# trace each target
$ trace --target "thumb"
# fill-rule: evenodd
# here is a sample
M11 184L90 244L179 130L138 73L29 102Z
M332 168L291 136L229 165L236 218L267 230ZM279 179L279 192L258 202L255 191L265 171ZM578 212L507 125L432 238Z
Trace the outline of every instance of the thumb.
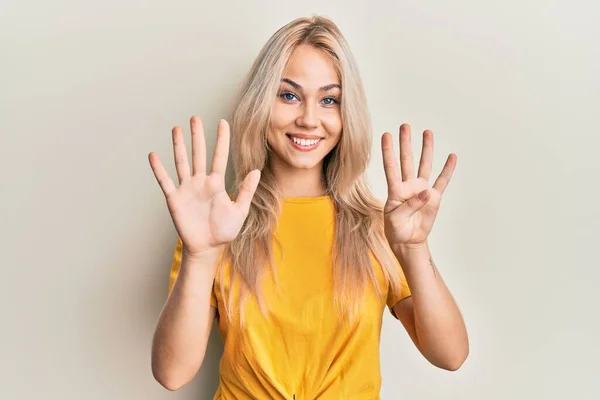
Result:
M243 182L241 186L235 202L237 206L247 211L249 208L253 197L259 182L261 174L260 170L253 170L248 173Z
M408 211L412 215L418 211L426 204L430 197L430 193L429 189L425 189L425 190L407 200L403 205Z

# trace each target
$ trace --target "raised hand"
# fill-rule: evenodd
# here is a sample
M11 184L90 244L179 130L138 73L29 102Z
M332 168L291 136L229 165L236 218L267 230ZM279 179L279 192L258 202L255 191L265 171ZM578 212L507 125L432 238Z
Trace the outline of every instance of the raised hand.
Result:
M231 241L237 236L248 214L251 202L260 179L260 170L254 170L247 174L235 202L231 200L225 188L225 177L230 141L230 131L228 123L222 119L219 124L217 141L210 173L206 175L206 148L202 121L194 115L190 120L192 143L192 172L190 168L182 128L174 126L172 133L174 155L179 184L177 188L166 171L157 154L153 152L148 155L152 170L165 196L169 212L182 243L184 252L189 256L200 255L208 251L214 250Z
M443 169L432 187L428 186L432 167L433 149L433 133L428 130L424 131L423 138L422 152L417 177L415 175L411 145L411 132L409 124L402 124L400 128L400 171L393 149L393 141L390 133L385 133L382 137L382 151L384 167L388 189L388 196L384 209L384 222L386 238L392 247L401 246L420 246L425 243L431 231L439 209L442 195L451 179L458 157L453 152L449 155Z

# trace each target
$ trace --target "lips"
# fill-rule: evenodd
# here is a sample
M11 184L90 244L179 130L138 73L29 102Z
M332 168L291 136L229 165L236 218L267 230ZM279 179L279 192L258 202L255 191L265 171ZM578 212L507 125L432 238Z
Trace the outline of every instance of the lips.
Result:
M312 140L320 139L324 139L324 138L319 136L313 135L301 134L291 133L287 133L286 135L291 138L294 137L299 139Z
M293 136L289 134L286 136L288 137L291 144L296 150L304 152L311 151L317 148L323 140L322 138L313 135L314 139L304 138L298 137L300 136L293 135ZM295 143L294 139L298 140L299 139L305 141L315 141L316 139L316 143L308 145L308 144L303 145L300 143ZM306 135L304 136L308 136L310 135Z

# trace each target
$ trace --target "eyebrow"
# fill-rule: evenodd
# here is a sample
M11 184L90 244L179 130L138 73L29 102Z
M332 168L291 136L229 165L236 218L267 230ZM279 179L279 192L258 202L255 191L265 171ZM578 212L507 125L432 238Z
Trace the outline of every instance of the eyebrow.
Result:
M286 83L298 90L303 90L302 86L292 80L287 78L282 78L282 82ZM329 84L319 88L319 91L328 91L337 88L341 90L341 85L337 84Z

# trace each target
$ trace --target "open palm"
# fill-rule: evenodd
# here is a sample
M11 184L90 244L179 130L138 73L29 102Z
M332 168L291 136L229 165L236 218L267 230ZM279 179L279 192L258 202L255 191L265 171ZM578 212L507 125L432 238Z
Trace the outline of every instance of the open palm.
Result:
M417 176L415 175L411 145L411 132L409 124L402 124L400 128L400 170L393 149L393 141L390 133L385 133L382 137L382 151L384 167L388 189L388 195L384 210L384 221L386 238L391 246L421 245L426 241L431 231L438 213L442 196L452 176L456 164L457 158L455 154L450 154L442 171L431 188L429 184L432 166L433 152L433 133L428 130L424 131L422 152Z
M181 127L172 128L172 136L175 162L179 184L178 188L173 183L156 153L149 153L149 162L156 178L165 196L168 208L178 234L182 241L186 254L193 255L216 249L234 239L238 234L248 214L252 199L260 179L260 170L250 171L243 182L236 200L232 201L225 189L225 176L230 140L229 125L223 119L219 124L217 141L210 173L206 175L206 148L202 120L193 116L190 121L192 140L192 172L190 168Z

